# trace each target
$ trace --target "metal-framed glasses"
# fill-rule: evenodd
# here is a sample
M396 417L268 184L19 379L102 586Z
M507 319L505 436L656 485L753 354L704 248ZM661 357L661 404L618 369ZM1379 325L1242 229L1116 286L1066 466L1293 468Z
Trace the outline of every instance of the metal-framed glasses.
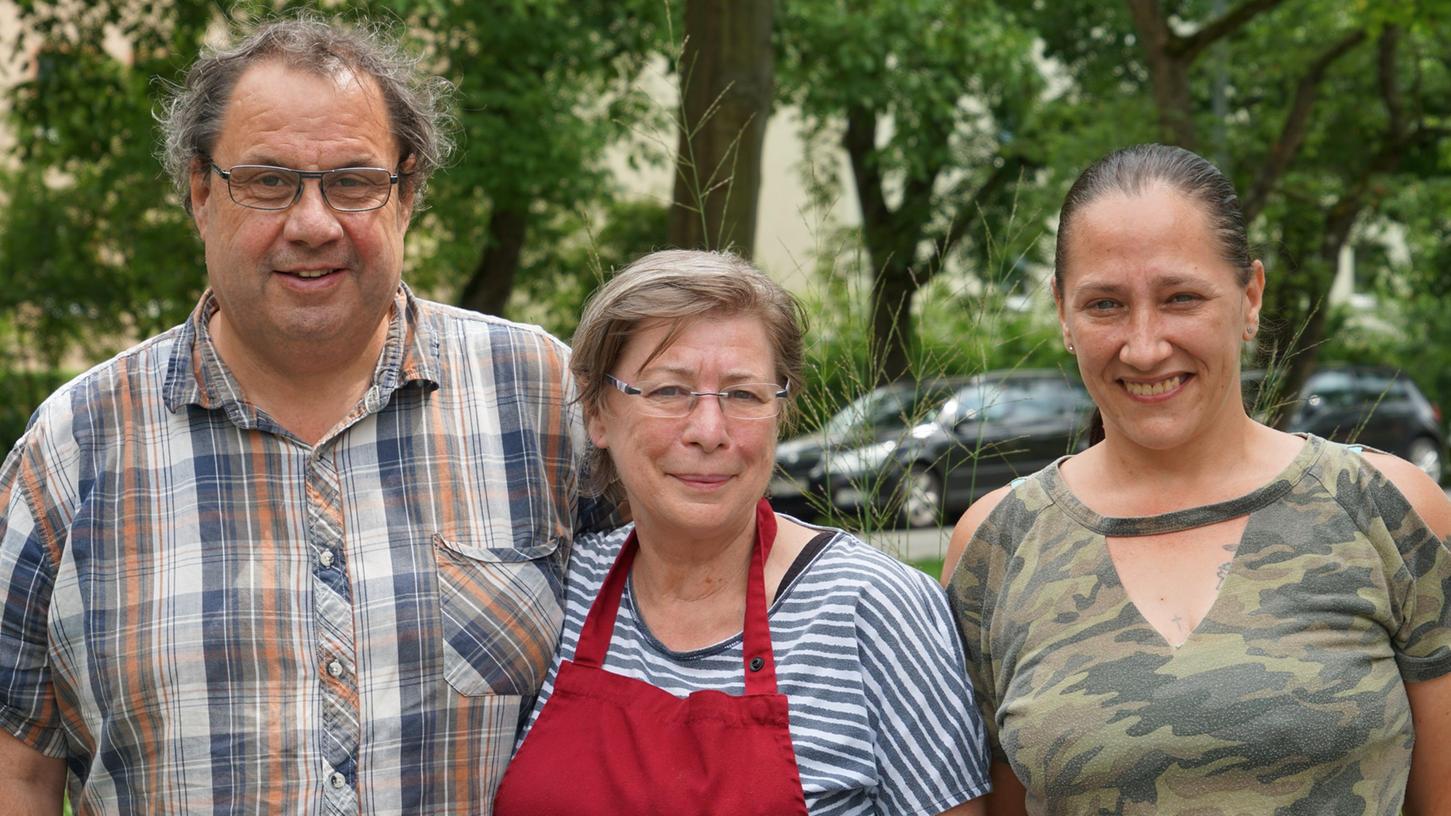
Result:
M716 397L722 413L731 419L756 420L769 419L780 414L782 401L788 396L789 387L774 383L740 383L720 391L693 391L681 385L671 383L634 385L624 382L611 375L606 375L606 380L624 394L637 397L641 412L649 416L664 418L683 418L690 414L701 397Z
M323 171L305 171L266 165L236 165L227 170L208 160L209 167L226 181L231 199L239 205L253 209L274 211L287 209L301 199L303 180L318 179L323 200L333 209L342 212L360 212L378 209L387 204L393 188L404 174L377 167L346 167Z

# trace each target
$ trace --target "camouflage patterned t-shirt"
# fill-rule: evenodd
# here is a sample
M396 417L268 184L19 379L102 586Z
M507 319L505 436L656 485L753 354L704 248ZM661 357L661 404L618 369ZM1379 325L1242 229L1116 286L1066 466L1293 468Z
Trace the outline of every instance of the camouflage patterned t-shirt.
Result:
M1028 791L1028 812L1035 814L1399 814L1414 736L1404 684L1451 673L1451 554L1410 507L1403 495L1355 451L1311 437L1297 457L1271 484L1230 502L1153 517L1109 518L1094 514L1069 492L1055 464L1018 484L981 525L951 580L951 597L965 637L968 665L997 761L1008 761ZM1170 646L1129 601L1110 558L1104 537L1163 534L1247 515L1247 526L1217 598L1201 623L1179 648Z

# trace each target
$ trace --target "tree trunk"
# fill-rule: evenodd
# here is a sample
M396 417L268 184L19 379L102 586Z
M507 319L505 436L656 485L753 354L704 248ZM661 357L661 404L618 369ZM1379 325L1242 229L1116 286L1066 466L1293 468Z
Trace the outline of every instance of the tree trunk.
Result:
M1299 81L1284 123L1248 190L1241 198L1245 224L1251 224L1263 209L1271 192L1275 189L1297 156L1309 131L1312 110L1327 72L1333 63L1351 51L1367 37L1363 30L1356 30L1332 45L1313 61Z
M1197 141L1192 114L1192 101L1188 78L1189 60L1176 55L1177 38L1170 28L1158 0L1127 0L1131 18L1142 48L1159 122L1161 138L1170 143L1193 150Z
M864 106L852 105L847 110L847 127L841 143L850 160L862 222L862 240L872 279L871 301L872 329L870 340L870 362L873 384L881 385L905 378L911 374L909 352L914 333L910 306L921 280L914 276L915 249L920 241L923 219L908 219L901 209L912 206L926 212L920 201L909 201L912 197L930 199L930 183L926 184L927 193L905 194L903 203L896 212L887 205L884 189L886 184L876 163L877 114ZM908 185L921 188L924 182Z
M490 218L487 243L478 265L458 297L458 306L487 314L505 316L506 308L513 288L528 227L527 207L513 208L496 206Z
M918 283L914 278L910 263L905 259L891 259L873 275L872 310L871 362L875 384L880 385L908 378L911 374L909 351L914 332L911 308Z
M685 11L685 41L680 64L682 103L676 179L669 225L669 242L676 247L726 249L751 258L754 249L764 136L774 91L774 53L771 41L774 0L687 0Z

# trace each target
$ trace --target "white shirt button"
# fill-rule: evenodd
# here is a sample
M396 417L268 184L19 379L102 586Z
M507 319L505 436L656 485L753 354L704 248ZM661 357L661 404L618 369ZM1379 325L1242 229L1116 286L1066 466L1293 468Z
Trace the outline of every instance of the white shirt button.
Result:
M335 556L331 550L323 550L319 556L319 562L323 568L328 568L334 564Z
M343 673L343 668L339 661L333 660L328 663L326 668L329 674L334 677L340 677Z
M343 773L334 771L329 778L329 783L333 789L341 789L347 786L347 779Z

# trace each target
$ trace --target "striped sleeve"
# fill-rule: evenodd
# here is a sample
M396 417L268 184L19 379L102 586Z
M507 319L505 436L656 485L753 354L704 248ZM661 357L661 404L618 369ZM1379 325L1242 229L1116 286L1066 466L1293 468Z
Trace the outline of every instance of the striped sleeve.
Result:
M896 814L936 814L989 792L985 734L964 669L964 659L943 591L922 573L904 567L883 571L882 580L869 582L860 597L855 619L865 694L874 727L879 777L878 812Z

